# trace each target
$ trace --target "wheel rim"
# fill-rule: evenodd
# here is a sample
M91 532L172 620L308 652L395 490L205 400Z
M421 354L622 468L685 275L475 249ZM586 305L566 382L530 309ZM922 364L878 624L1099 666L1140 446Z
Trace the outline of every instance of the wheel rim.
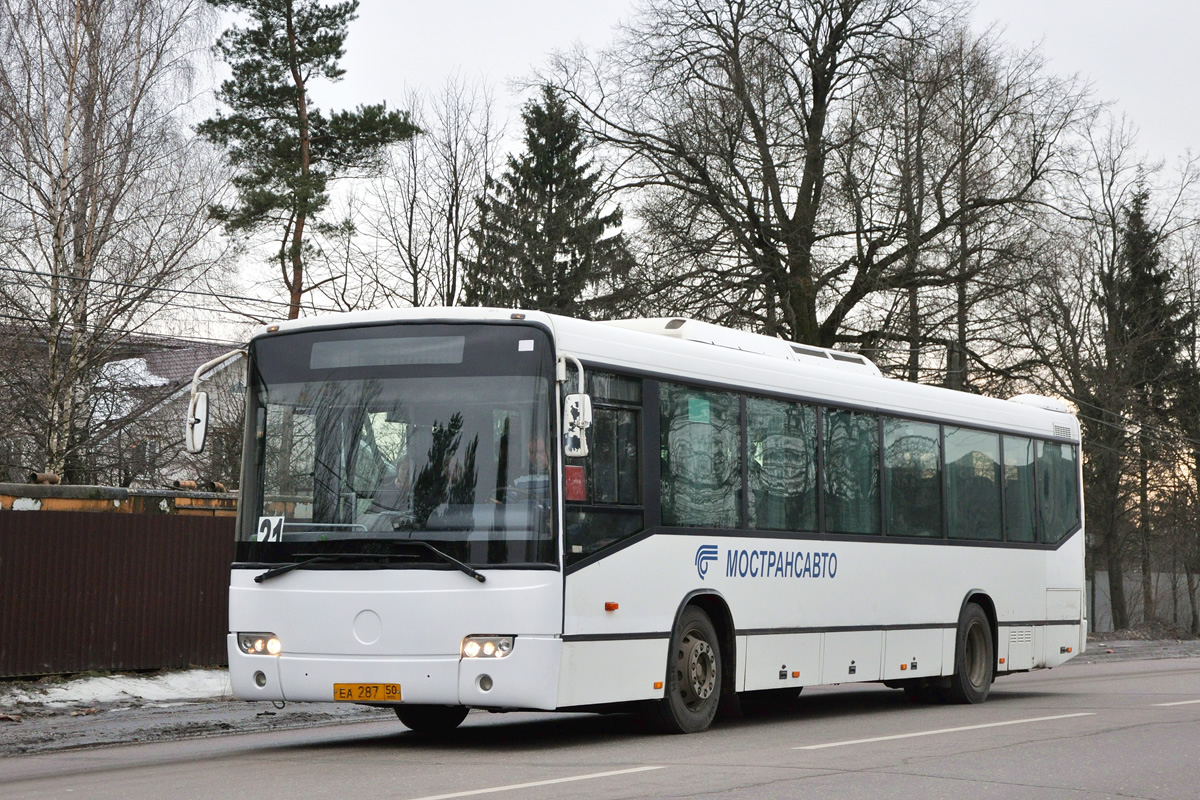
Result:
M987 660L988 648L984 630L982 625L975 623L970 626L964 644L964 669L967 678L971 685L977 689L982 689L985 685L988 667Z
M677 655L677 677L684 704L690 709L694 710L712 696L716 688L717 678L717 665L715 651L696 629L691 629L682 637L680 649Z

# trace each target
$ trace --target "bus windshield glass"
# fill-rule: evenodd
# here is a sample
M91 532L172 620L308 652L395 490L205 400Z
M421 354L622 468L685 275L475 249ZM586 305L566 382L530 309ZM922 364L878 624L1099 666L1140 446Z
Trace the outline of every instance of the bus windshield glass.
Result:
M558 565L552 524L551 403L554 371L550 340L545 330L527 325L479 324L421 324L327 329L269 336L252 342L249 401L252 405L236 557L242 563L285 563L313 555L363 556L363 563L425 566L437 561L421 543L472 566Z

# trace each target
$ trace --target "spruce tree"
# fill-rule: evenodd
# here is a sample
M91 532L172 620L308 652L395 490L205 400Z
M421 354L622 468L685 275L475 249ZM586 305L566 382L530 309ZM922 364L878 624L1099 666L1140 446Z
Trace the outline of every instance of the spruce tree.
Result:
M478 199L479 220L471 235L475 257L468 260L464 283L466 304L525 308L583 318L610 317L623 296L621 281L634 263L621 233L608 233L621 225L620 208L602 214L603 198L598 188L600 174L585 157L588 149L577 115L551 87L543 87L539 102L529 102L523 110L524 152L519 156L510 156L500 180L489 180L485 195Z
M418 131L404 112L389 111L383 103L326 115L314 105L308 91L312 79L338 80L345 72L339 65L349 22L355 18L358 0L325 5L315 0L207 0L212 6L248 15L249 23L245 28L233 26L223 33L214 49L232 67L232 78L223 82L216 97L230 109L228 114L220 112L197 127L197 133L227 150L228 159L237 172L233 182L238 192L237 204L212 208L212 212L232 233L275 229L280 245L277 257L290 302L288 318L297 318L302 297L307 290L305 269L306 229L327 205L329 180L369 165L385 146L411 137Z
M1180 358L1185 339L1192 327L1192 319L1172 290L1173 276L1169 265L1164 265L1159 244L1160 234L1151 227L1148 217L1149 191L1140 186L1124 211L1125 218L1115 284L1116 308L1113 331L1124 357L1132 395L1127 415L1138 423L1139 431L1137 438L1139 532L1144 616L1148 621L1154 615L1154 594L1152 581L1150 464L1157 459L1161 437L1153 432L1164 424L1178 398L1177 391L1185 374Z
M1160 234L1152 228L1148 218L1149 192L1145 187L1138 189L1124 210L1125 222L1121 235L1118 265L1110 290L1114 296L1113 333L1123 354L1132 385L1142 405L1153 412L1160 410L1169 399L1170 388L1178 374L1179 355L1191 323L1190 317L1172 291L1173 276L1169 265L1164 265L1159 244Z

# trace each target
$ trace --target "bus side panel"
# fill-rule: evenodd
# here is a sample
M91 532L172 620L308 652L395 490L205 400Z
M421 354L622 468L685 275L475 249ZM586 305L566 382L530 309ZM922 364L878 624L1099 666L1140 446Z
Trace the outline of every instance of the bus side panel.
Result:
M759 635L746 637L745 657L739 662L746 665L744 689L750 691L820 684L821 665L822 633Z
M969 544L826 538L770 538L697 532L656 534L566 575L564 633L569 637L616 640L668 636L681 603L695 593L709 594L728 606L737 648L735 690L755 690L780 686L779 671L801 672L796 685L903 679L953 674L958 620L965 600L977 594L993 605L1000 628L1032 626L1034 641L1014 654L1032 653L1030 666L999 665L1008 648L1004 637L996 654L999 671L1046 665L1047 562L1073 561L1071 554L1030 548L982 547ZM1060 663L1059 647L1078 645L1053 639L1053 664ZM1063 585L1079 597L1082 573L1077 582Z
M1060 624L1066 620L1082 620L1082 591L1075 589L1048 589L1046 593L1046 619L1052 623L1046 626L1045 635L1045 665L1049 667L1057 666L1076 655L1080 646L1081 636L1081 621L1074 624Z
M844 631L824 634L825 640L821 683L844 683L866 681L875 681L881 679L881 662L883 639L883 631Z
M999 630L999 650L997 657L1004 660L999 667L1001 671L1020 671L1032 669L1035 665L1034 654L1034 626L1017 626L1009 627L1001 626Z
M661 698L664 690L653 685L665 681L668 641L681 601L691 591L705 586L696 571L694 538L656 535L565 576L564 599L564 642L558 694L560 707Z
M562 659L558 683L558 704L560 708L575 706L639 700L660 699L663 695L662 683L664 679L668 649L668 639L663 638L608 641L590 641L564 642L562 646Z
M924 630L890 630L885 632L885 653L882 674L883 680L895 680L936 676L940 674L943 668L945 631L938 629Z
M693 590L720 592L714 585L713 575L718 568L708 565L706 581L699 577L695 553L698 539L686 536L659 535L647 539L565 576L563 634L569 636L580 634L596 637L616 638L656 634L664 640L669 635L683 599ZM665 670L665 659L660 670Z

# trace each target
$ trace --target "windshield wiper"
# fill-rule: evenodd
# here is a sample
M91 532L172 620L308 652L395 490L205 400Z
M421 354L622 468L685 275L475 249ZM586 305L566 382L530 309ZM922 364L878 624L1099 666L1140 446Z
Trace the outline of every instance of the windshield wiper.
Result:
M403 544L419 545L443 560L453 565L463 572L481 583L486 582L486 577L468 565L458 560L438 549L428 542L421 540L408 540Z
M300 554L302 560L272 568L254 577L255 582L259 583L297 569L319 563L324 563L344 561L359 562L379 559L402 558L412 558L408 555L337 553L327 554Z
M298 554L303 560L272 568L254 577L256 584L299 568L306 567L314 564L344 561L356 562L397 558L415 558L413 554L374 554L331 553L327 554ZM421 540L409 540L402 544L420 546L440 559L454 566L467 575L482 583L486 581L486 577L471 567L436 548L428 542Z

